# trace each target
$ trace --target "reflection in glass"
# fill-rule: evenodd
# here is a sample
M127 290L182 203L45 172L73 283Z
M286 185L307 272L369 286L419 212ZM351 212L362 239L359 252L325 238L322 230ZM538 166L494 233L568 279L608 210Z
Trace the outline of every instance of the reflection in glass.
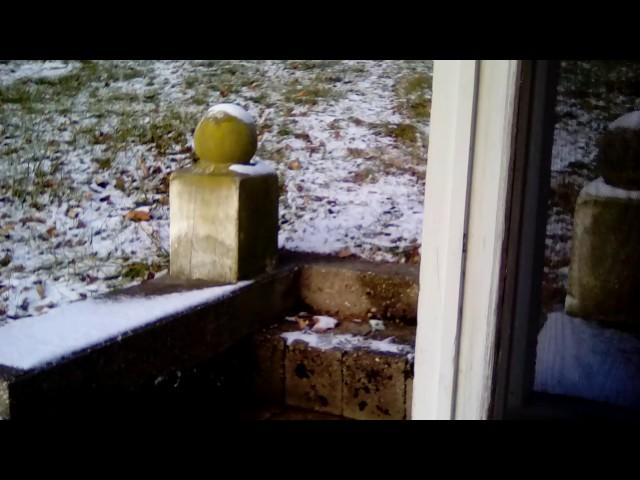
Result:
M640 407L640 62L567 61L562 63L556 106L550 197L548 208L542 300L543 310L537 347L535 389L547 393L585 398L623 406Z

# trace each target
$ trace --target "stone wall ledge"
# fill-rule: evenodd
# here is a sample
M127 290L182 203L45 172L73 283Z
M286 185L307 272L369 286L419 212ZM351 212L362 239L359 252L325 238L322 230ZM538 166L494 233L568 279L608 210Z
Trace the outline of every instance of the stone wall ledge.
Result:
M221 297L206 299L181 310L154 318L143 324L104 338L80 349L71 350L53 360L26 369L3 363L2 336L0 327L0 418L47 418L85 415L89 417L122 416L133 402L140 404L143 411L164 389L154 387L158 382L202 365L215 364L221 356L267 326L280 322L287 315L311 308L319 314L323 303L330 302L335 289L324 281L332 278L341 283L354 281L360 287L346 293L347 298L356 298L362 288L360 279L365 276L373 298L387 297L391 281L394 296L399 286L413 292L400 302L410 324L415 322L418 278L418 266L373 263L357 259L281 251L279 265L273 272L264 274ZM201 291L217 285L207 281L179 280L166 276L98 297L117 304L135 299L162 299L171 294ZM87 322L97 321L92 310L88 309ZM369 308L371 303L369 298L362 301L362 308ZM188 411L191 400L180 407ZM372 277L379 278L381 282L368 282ZM344 312L339 308L333 313L339 315ZM28 319L14 321L16 325ZM31 319L44 319L45 315Z
M210 360L261 328L282 318L284 314L294 309L298 300L297 287L298 268L290 263L271 273L263 275L220 298L203 301L181 311L158 317L136 328L111 336L80 350L70 351L56 359L30 368L17 368L12 365L0 365L0 418L11 418L67 415L82 408L82 404L102 397L109 398L132 395L171 372L190 368ZM134 287L112 292L101 297L115 304L137 298L154 298L178 292L189 292L214 286L210 282L192 281L177 281L168 277L149 281ZM0 353L2 348L2 335L0 335ZM87 317L88 322L97 320Z

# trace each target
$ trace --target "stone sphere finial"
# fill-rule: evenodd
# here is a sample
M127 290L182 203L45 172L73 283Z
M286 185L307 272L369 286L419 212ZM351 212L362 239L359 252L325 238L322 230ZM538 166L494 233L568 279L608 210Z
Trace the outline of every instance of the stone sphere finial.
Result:
M249 162L257 150L257 137L255 120L246 110L234 104L219 104L210 108L196 127L194 135L194 148L202 167L214 169L216 165L235 164L245 164Z

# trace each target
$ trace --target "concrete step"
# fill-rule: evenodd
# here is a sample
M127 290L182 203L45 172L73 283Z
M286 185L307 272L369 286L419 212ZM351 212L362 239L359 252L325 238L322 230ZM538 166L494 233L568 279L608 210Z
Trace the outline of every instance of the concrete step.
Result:
M304 326L305 319L311 320L312 315L299 315L265 330L254 337L257 360L256 388L257 398L275 405L286 405L351 419L366 420L382 419L401 420L410 418L413 375L413 359L415 340L415 326L391 321L373 322L374 327L384 326L384 330L374 329L368 321L343 320L333 329L323 332L314 332L311 328L313 321Z

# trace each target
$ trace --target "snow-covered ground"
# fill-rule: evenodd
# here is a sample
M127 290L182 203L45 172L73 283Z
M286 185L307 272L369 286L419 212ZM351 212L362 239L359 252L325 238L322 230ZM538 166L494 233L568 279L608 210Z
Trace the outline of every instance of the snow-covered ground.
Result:
M0 84L5 85L20 79L29 79L54 78L62 76L72 72L78 66L78 62L48 61L38 62L7 63L0 65Z
M211 105L222 102L240 104L256 118L259 126L258 158L276 169L281 179L280 246L287 249L357 256L376 261L418 261L428 135L431 61L186 61L14 62L0 62L0 320L40 314L63 304L140 281L166 271L168 263L168 177L173 170L192 164L191 137L195 124ZM551 311L563 303L570 254L573 205L581 187L598 176L594 169L597 138L611 120L640 106L633 82L639 72L624 62L566 62L562 70L558 99L546 249L545 307Z
M293 250L358 256L376 261L418 261L421 231L431 79L431 61L183 61L0 62L0 321L41 314L64 304L149 278L168 269L168 179L171 172L192 162L191 137L195 125L211 104L236 103L247 109L258 121L259 143L257 158L277 169L281 182L280 247Z

